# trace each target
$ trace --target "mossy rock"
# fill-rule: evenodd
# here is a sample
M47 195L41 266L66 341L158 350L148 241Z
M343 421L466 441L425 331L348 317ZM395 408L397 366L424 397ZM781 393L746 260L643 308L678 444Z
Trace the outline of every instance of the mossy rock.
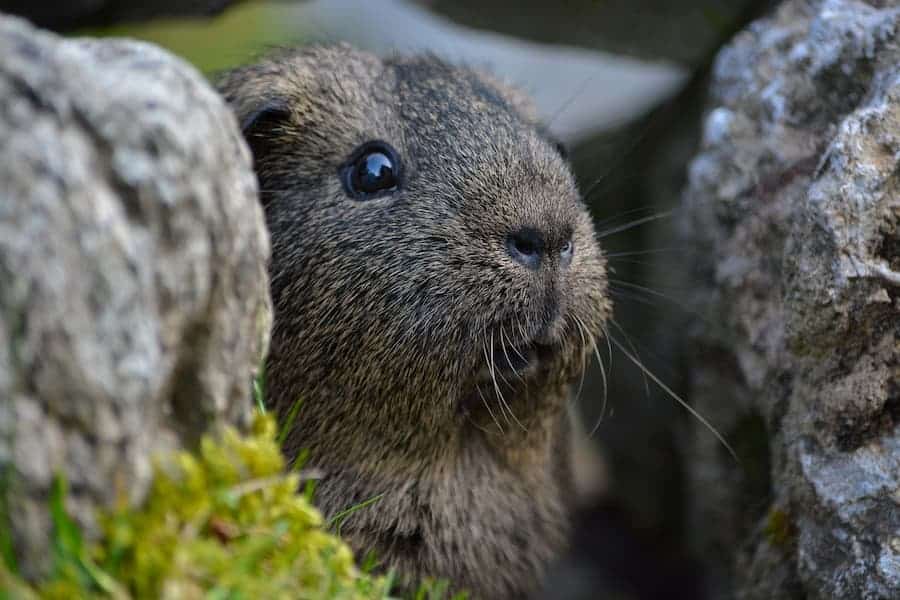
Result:
M86 598L243 599L378 599L390 597L391 577L371 574L357 565L350 547L333 533L311 501L311 493L299 493L303 474L296 466L288 472L278 445L275 422L271 417L258 414L248 435L244 436L226 427L218 437L205 436L197 453L180 452L156 462L152 487L144 504L136 508L123 504L101 517L104 535L98 543L88 546L65 511L65 486L61 477L53 495L50 508L54 524L54 570L50 579L29 585L15 576L10 565L0 565L0 598L33 598L56 599ZM425 584L416 594L417 598L444 598L447 585Z

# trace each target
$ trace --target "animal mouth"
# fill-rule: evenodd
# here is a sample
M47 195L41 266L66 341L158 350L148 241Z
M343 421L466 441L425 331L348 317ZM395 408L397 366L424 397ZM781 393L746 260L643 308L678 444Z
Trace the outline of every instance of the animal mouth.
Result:
M480 367L469 381L471 386L458 406L466 414L486 414L503 430L498 418L497 410L506 415L507 423L510 419L523 426L515 414L523 408L515 404L528 398L527 389L538 382L543 375L552 371L564 348L562 337L537 336L526 343L513 344L504 337L503 343L486 344L482 348ZM483 407L487 413L481 413Z
M539 370L541 366L551 361L560 351L559 345L543 343L533 341L522 346L517 346L496 344L493 349L485 348L485 354L481 369L477 372L476 383L503 383L511 385L532 375Z

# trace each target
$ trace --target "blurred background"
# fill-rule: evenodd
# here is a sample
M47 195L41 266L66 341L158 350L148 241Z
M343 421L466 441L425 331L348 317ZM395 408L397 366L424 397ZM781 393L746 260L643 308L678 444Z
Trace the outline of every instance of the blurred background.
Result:
M582 0L501 2L497 0L321 0L302 2L242 2L214 16L150 20L130 25L96 26L106 20L100 13L83 22L63 19L59 11L30 15L37 23L75 35L127 36L152 41L187 59L212 79L223 69L252 61L274 46L344 41L380 54L429 51L452 61L485 67L531 94L551 131L567 145L574 171L610 259L615 315L609 334L680 396L690 402L690 390L681 358L697 316L684 301L692 281L676 228L679 194L685 181L685 166L695 151L705 99L707 75L716 52L730 37L773 4L762 0ZM691 547L685 508L689 488L683 475L685 424L691 415L612 345L609 352L602 346L609 382L607 395L596 364L585 380L579 404L603 462L589 465L598 475L598 497L582 510L574 552L548 583L547 598L595 598L603 591L615 598L704 598L713 577ZM735 469L768 469L768 465L735 462ZM764 502L767 489L749 489L753 501Z

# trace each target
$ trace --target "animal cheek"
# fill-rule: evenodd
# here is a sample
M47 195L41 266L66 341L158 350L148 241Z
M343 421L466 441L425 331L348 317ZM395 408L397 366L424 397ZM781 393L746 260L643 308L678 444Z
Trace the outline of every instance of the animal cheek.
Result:
M600 246L593 236L591 231L587 234L580 234L576 233L573 237L574 243L573 253L569 271L581 277L594 276L598 274L603 275L606 271L606 260Z

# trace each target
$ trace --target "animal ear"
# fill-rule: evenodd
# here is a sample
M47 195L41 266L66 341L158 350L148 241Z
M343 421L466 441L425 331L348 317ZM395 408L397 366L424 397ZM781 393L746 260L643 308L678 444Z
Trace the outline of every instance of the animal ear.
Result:
M279 100L267 100L239 116L242 133L250 148L256 165L266 156L277 136L278 130L288 125L290 120L290 112L286 104Z
M256 131L267 128L280 122L289 117L289 112L286 106L281 101L269 100L242 117L240 125L245 136Z
M217 82L218 89L236 116L243 135L253 154L255 168L263 161L271 149L271 144L281 128L289 126L290 120L290 106L285 98L289 97L279 86L279 81L283 79L279 64L275 63L264 63L235 69L224 73Z

